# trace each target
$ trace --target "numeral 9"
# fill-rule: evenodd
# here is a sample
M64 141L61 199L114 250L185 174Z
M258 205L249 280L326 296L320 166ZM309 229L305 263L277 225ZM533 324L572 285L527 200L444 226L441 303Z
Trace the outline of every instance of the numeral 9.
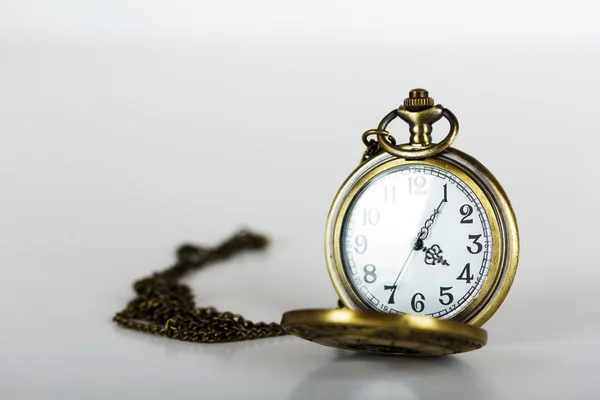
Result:
M355 237L355 252L359 254L362 254L366 252L368 245L367 238L363 235L359 235Z

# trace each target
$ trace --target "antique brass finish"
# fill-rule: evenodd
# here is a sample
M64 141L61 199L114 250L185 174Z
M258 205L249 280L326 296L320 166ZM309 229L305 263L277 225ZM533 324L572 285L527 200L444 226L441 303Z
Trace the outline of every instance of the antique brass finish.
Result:
M350 350L377 353L419 356L437 356L455 354L475 350L484 346L487 341L487 334L485 330L474 326L447 320L442 320L424 316L405 314L392 315L375 312L357 311L345 309L317 310L294 310L283 314L281 324L288 332L303 339L327 346Z
M443 108L440 106L434 107L434 99L429 96L428 92L424 89L414 89L409 92L409 97L404 100L404 107L399 107L396 115L409 124L411 135L410 140L410 144L416 146L429 146L431 143L432 124L442 118Z
M491 200L495 215L500 224L502 243L502 247L500 263L502 270L494 292L488 294L489 299L483 308L468 321L471 325L482 326L497 311L507 296L515 277L519 259L520 247L519 231L516 217L511 203L506 193L494 175L482 164L473 157L459 150L452 148L444 152L443 156L455 163L461 168L474 174L477 182L481 187L487 197Z
M377 129L368 131L363 134L363 141L365 141L365 135L376 135L378 143L380 149L398 157L409 159L422 159L434 156L449 148L458 134L459 127L458 121L452 112L441 105L433 105L433 98L428 97L428 92L423 89L413 89L410 93L408 98L404 101L405 107L401 106L387 114L380 123ZM386 129L388 124L397 117L408 123L411 136L408 144L396 145L396 142ZM450 122L450 130L447 136L437 144L433 144L431 136L433 129L432 125L443 117Z
M419 88L409 91L409 97L404 100L404 108L407 110L412 112L424 110L431 107L435 104L434 99L430 97L428 91L424 89Z
M411 134L410 141L410 145L421 146L429 146L431 143L432 124L440 120L443 114L443 108L440 106L434 106L421 111L413 112L401 107L397 111L397 115L402 119L409 124Z
M331 280L344 306L357 312L373 310L355 292L345 272L340 249L342 225L350 204L365 185L379 174L403 164L424 164L444 169L460 178L473 192L479 200L490 222L492 252L488 275L480 291L466 308L450 319L480 327L497 311L507 295L515 276L519 257L519 236L516 218L506 193L491 172L471 156L450 147L458 133L458 121L452 112L440 105L433 105L433 100L425 89L413 89L405 101L405 106L392 111L383 118L377 129L366 131L363 135L363 141L367 147L361 163L341 187L333 202L328 216L325 235L326 260ZM397 117L408 123L411 135L410 143L397 145L395 139L386 131L387 125ZM444 116L452 127L447 137L437 144L431 143L432 125ZM376 141L370 137L377 136Z
M504 300L514 280L519 256L519 235L516 218L507 195L491 172L471 156L450 147L458 133L458 121L452 112L434 102L425 89L413 89L402 106L386 115L376 129L365 132L362 139L366 147L361 163L340 188L330 209L325 232L325 249L328 272L339 298L337 308L326 310L300 310L283 313L281 324L250 321L238 314L217 311L214 307L196 307L191 289L178 280L189 272L228 258L241 251L263 249L268 242L265 237L244 230L212 248L184 245L177 252L177 261L173 266L137 281L134 285L136 296L125 308L114 316L114 321L126 328L161 335L180 340L207 343L225 342L282 336L289 333L319 344L349 350L379 353L424 356L449 355L482 348L487 342L487 332L480 328L498 309ZM406 164L423 164L446 170L464 182L478 199L489 221L491 248L490 262L485 281L467 306L447 319L407 314L391 314L375 311L358 296L345 271L341 251L342 225L352 201L369 182L387 170ZM389 123L397 117L408 123L411 134L409 143L397 145L395 140L386 130ZM450 133L436 145L431 141L432 125L443 117L450 122Z
M348 208L355 197L370 180L389 169L405 164L423 164L445 169L460 178L475 194L480 201L488 217L490 224L492 247L491 261L488 276L477 297L463 310L451 319L480 326L493 315L504 299L512 283L516 270L518 258L518 233L515 217L507 197L499 184L490 172L470 157L454 149L448 149L443 154L424 160L411 160L399 159L388 154L382 154L359 166L341 187L333 203L328 216L325 235L325 244L326 260L330 277L339 297L346 307L351 309L370 310L369 306L355 293L344 270L340 246L343 220Z
M133 286L136 295L125 308L114 315L113 320L118 324L126 328L185 341L205 343L216 343L258 339L282 336L288 334L282 326L275 323L253 322L238 314L219 311L213 307L196 307L192 290L188 285L179 281L182 277L195 270L201 269L212 263L225 260L241 252L251 250L261 250L267 246L268 240L265 236L248 231L241 231L214 247L201 247L189 244L183 245L177 250L177 262L172 266L136 281Z

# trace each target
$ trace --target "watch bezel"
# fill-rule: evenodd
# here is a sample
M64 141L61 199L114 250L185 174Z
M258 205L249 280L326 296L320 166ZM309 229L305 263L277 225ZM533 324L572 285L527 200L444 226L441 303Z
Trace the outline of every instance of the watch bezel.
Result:
M461 151L451 148L433 157L421 160L406 160L386 153L378 155L358 166L338 190L330 209L327 220L325 234L325 252L328 271L335 290L345 307L352 309L373 311L373 308L357 295L344 269L341 252L341 234L344 217L353 199L370 180L388 169L407 164L425 164L445 169L457 176L467 184L479 199L489 219L493 246L488 276L475 298L460 312L447 319L479 326L484 324L498 309L506 297L514 279L518 263L519 247L518 227L515 215L507 195L497 180L488 169L472 157Z

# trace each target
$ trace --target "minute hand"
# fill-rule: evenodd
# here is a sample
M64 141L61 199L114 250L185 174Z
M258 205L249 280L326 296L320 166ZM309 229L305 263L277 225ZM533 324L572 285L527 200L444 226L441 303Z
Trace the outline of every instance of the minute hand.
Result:
M447 184L444 184L444 196L438 206L433 212L431 216L425 221L424 225L417 236L414 246L414 250L420 250L423 246L423 241L430 235L431 227L435 221L436 217L441 211L443 204L447 202Z

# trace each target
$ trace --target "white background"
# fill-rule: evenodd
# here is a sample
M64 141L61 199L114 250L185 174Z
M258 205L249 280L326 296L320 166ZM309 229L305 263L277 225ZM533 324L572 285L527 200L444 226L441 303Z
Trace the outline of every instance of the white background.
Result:
M598 290L598 185L600 33L595 2L372 1L368 2L198 1L4 1L0 2L0 391L1 399L162 399L166 398L247 399L530 399L597 399L599 349ZM485 327L491 336L488 346L476 352L435 361L347 354L289 337L221 345L190 344L123 330L110 321L132 296L131 282L171 263L174 246L185 241L213 244L244 225L268 234L274 241L266 254L247 254L188 278L200 305L213 304L257 320L278 321L284 310L335 306L336 297L325 269L322 238L326 214L336 190L356 165L364 148L359 137L402 101L410 88L422 86L458 116L462 128L454 146L475 156L493 171L512 199L521 228L522 256L515 284L505 304ZM396 122L389 129L400 138L407 128Z

